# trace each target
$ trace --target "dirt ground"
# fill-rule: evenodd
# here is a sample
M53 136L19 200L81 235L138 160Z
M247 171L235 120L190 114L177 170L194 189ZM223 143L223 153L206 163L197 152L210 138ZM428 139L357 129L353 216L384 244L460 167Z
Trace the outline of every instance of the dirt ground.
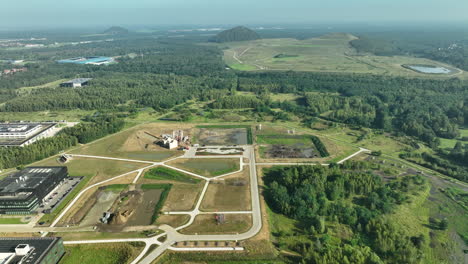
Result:
M157 220L156 224L160 225L165 224L172 226L174 228L178 227L188 222L190 218L188 215L160 215Z
M172 188L163 207L162 211L166 212L171 211L188 211L193 209L204 185L204 181L197 184L193 184L175 183Z
M141 151L148 150L165 150L165 149L153 143L155 143L158 139L162 134L172 134L173 130L183 130L185 136L189 136L191 139L193 126L194 125L182 123L173 124L157 123L151 123L138 126L130 130L131 132L121 146L119 150L123 152Z
M198 143L202 145L243 145L247 144L247 130L244 128L200 128L197 132Z
M88 209L83 211L87 212L80 224L80 226L91 226L95 225L99 223L99 219L103 216L104 212L108 211L112 205L119 196L119 192L109 191L98 191L95 196L95 200L94 205L89 200L89 204L92 204L91 207L86 206L81 209L88 207Z
M152 224L151 219L155 209L155 206L159 200L162 190L158 189L150 189L142 190L137 187L136 189L127 191L120 194L120 196L112 206L111 211L114 215L109 225L104 225L101 227L105 230L120 230L128 226L139 226Z
M265 158L269 159L273 158L282 158L280 159L289 158L320 158L319 153L314 149L316 148L306 145L296 144L294 145L270 145L266 148L265 153Z
M252 219L251 215L247 214L225 214L225 222L222 224L217 224L214 214L198 215L192 225L179 231L180 233L187 234L233 234L242 233L248 231L252 224Z
M185 135L191 137L193 124L177 123L179 124L152 123L135 126L135 127L109 136L71 151L71 153L79 154L96 155L143 160L157 161L166 159L173 156L181 154L179 151L170 151L154 143L160 140L157 138L164 134L172 134L173 129L183 130Z
M86 208L84 211L81 208L86 207L84 206L91 208L89 206L91 203L91 207L94 203L92 197L98 190L99 186L94 188L93 188L84 193L71 209L67 212L59 223L59 225L76 224L80 222L74 219L82 219L84 216L84 212L87 212ZM138 173L133 173L126 176L109 182L104 185L119 184L127 184L131 183L134 178Z
M238 211L251 210L250 188L249 173L249 169L244 169L243 172L226 177L220 180L214 181L210 183L201 206L201 210L206 211Z

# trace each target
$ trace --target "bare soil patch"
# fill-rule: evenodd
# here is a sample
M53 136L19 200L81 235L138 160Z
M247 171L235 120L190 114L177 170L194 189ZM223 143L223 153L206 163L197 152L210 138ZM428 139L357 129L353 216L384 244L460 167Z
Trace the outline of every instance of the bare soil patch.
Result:
M198 143L202 145L243 145L247 144L247 129L243 128L199 128L197 135Z

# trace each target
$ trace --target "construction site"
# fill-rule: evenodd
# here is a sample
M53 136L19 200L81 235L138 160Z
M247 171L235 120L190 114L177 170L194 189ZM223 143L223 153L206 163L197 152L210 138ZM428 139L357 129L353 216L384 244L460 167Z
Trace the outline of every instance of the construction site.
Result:
M199 128L197 134L196 139L197 137L199 145L246 145L248 142L247 133L247 129L243 128Z
M268 146L263 153L263 157L268 159L281 158L279 159L294 158L320 158L320 154L316 151L314 147L301 143L292 145L276 144Z
M77 211L68 224L81 227L92 226L101 231L112 232L118 232L124 230L128 227L135 226L147 226L152 224L156 206L162 193L162 189L150 188L141 189L141 185L131 186L133 185L111 186L105 186L100 188L89 198L87 203Z

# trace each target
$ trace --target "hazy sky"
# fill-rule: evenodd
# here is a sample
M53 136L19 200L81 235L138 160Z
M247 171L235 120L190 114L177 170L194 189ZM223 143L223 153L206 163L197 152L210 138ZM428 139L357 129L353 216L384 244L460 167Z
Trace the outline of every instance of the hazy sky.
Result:
M4 28L50 26L55 25L59 27L80 25L84 26L99 25L139 25L146 24L150 25L205 24L244 24L281 23L378 22L411 21L423 21L468 22L468 0L59 0L58 0L0 0L0 28Z

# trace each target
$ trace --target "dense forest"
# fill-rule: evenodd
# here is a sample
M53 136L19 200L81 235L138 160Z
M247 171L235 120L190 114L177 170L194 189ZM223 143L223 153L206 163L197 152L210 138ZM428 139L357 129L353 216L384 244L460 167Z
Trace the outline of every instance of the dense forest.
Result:
M306 104L288 108L310 116L321 116L328 119L353 125L376 128L406 134L418 138L435 148L439 143L438 137L447 138L455 138L459 136L458 127L468 125L468 106L466 102L468 98L468 83L457 79L445 80L414 79L352 74L354 75L315 73L274 72L270 73L239 73L238 89L242 91L250 91L256 93L261 93L266 90L273 93L293 93L305 95Z
M265 171L264 181L267 187L265 194L269 206L276 212L300 221L300 233L295 243L290 243L292 234L276 234L279 238L280 247L285 247L300 254L302 263L422 263L426 238L423 234L411 237L406 234L386 218L386 214L393 212L395 208L404 203L410 203L413 195L428 188L427 181L421 176L405 176L387 183L383 182L380 177L373 173L376 167L368 163L360 162L347 162L341 165L331 164L330 167L316 166L274 167ZM351 236L338 233L335 229L345 229L350 228Z
M274 120L290 120L293 115L308 125L315 117L348 124L357 127L368 127L416 138L424 142L433 149L437 149L441 138L451 139L460 138L459 128L468 126L468 82L456 78L445 80L383 76L363 74L343 74L300 72L242 72L227 70L222 59L223 52L214 45L201 45L198 39L155 38L132 36L125 39L79 45L73 48L66 46L28 50L10 50L4 53L9 57L22 57L32 62L25 64L29 71L5 77L0 77L0 112L26 112L52 110L70 110L77 109L114 111L124 106L133 109L150 107L158 111L180 110L184 120L192 114L190 109L176 107L189 100L205 102L205 110L211 116L219 109L249 109L253 115L272 115ZM411 160L420 162L437 163L439 170L454 165L446 173L450 175L461 175L467 165L465 156L456 156L440 151L435 160L426 156ZM56 64L56 60L71 57L90 55L117 56L117 63L102 67L89 65L70 65ZM89 86L78 89L51 87L36 89L17 89L75 77L94 77ZM300 101L276 101L271 99L271 94L291 93L302 97ZM235 91L252 92L255 96L246 96ZM384 49L386 44L375 44Z

